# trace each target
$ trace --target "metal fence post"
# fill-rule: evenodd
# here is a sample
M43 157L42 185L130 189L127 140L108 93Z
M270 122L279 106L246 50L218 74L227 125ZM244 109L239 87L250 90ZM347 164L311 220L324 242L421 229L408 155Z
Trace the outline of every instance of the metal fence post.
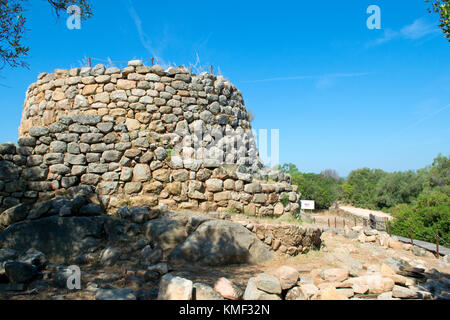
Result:
M437 232L436 234L436 248L437 256L438 260L440 258L439 249L439 236Z
M411 245L414 245L413 240L413 232L411 226L410 229L410 235Z

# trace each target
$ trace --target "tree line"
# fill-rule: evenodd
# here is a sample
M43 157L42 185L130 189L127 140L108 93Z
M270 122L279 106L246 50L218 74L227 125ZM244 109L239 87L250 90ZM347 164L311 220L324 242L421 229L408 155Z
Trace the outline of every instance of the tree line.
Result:
M397 235L409 237L411 227L414 231L414 239L435 242L436 233L438 233L442 243L450 243L450 158L439 154L434 160L432 164L422 169L399 172L386 172L380 169L363 168L352 171L347 178L340 177L336 171L329 169L317 174L300 172L294 164L285 164L280 168L291 175L292 183L298 186L303 200L316 200L316 209L328 209L337 201L357 207L375 210L380 210L390 213L394 218L392 225L392 232Z

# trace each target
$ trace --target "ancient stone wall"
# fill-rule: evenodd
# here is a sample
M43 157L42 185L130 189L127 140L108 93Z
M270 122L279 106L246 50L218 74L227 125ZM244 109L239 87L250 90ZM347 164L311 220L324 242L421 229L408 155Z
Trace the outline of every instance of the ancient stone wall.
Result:
M290 185L290 177L282 172L265 167L260 160L242 96L239 90L225 78L207 73L193 75L184 67L164 69L159 66L146 67L139 61L131 61L126 69L106 68L102 64L91 68L64 70L40 74L37 81L27 89L18 144L0 144L0 211L22 202L33 202L66 194L73 188L90 187L103 206L113 211L125 205L154 207L165 203L170 208L209 211L245 211L254 215L279 215L299 209L297 187Z
M300 254L306 253L312 250L320 250L322 242L321 237L323 230L318 227L306 227L290 224L259 223L255 221L250 221L236 221L255 234L266 246L270 250L291 256L296 256Z

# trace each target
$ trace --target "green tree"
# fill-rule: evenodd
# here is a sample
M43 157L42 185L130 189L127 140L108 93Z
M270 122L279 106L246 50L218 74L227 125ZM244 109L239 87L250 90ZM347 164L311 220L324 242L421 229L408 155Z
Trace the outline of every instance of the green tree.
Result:
M397 235L409 237L411 227L413 230L415 239L426 241L434 243L436 232L442 240L441 244L447 243L447 247L450 242L450 187L447 186L423 192L412 204L400 204L392 209L392 215L395 217L392 225L392 232Z
M441 154L439 154L434 160L431 167L429 169L426 181L426 187L431 189L435 187L444 186L450 186L450 157L446 157Z
M28 55L30 48L23 43L23 38L27 31L26 24L26 19L23 14L26 10L26 4L29 0L0 0L0 61L1 59L0 70L7 65L14 67L27 67L28 65L24 60ZM80 7L82 20L88 19L92 14L91 4L89 0L46 0L59 18L60 12L65 12L69 6L76 5Z
M427 3L431 2L431 7L427 10L431 13L434 12L439 14L440 18L439 20L440 22L439 26L442 30L444 34L444 35L450 42L450 4L449 0L425 0Z
M350 193L350 197L345 199L347 202L351 203L356 206L364 208L375 209L376 207L375 195L376 191L376 187L381 178L383 178L387 173L379 169L375 169L363 168L352 171L349 175L346 182L351 188L347 188L347 190L351 190Z
M316 204L316 209L327 209L340 197L340 188L339 181L330 176L324 176L323 174L305 173L300 172L294 164L286 164L282 166L282 170L290 174L294 185L297 185L302 196L301 198L305 200L314 200Z
M412 171L405 172L386 173L378 182L375 189L375 204L378 209L390 208L402 203L409 204L422 192L424 184L423 177Z

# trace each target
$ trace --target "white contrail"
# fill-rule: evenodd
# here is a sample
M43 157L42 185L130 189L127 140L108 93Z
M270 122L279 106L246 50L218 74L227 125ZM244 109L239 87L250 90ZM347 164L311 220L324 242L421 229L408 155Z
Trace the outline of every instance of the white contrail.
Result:
M262 82L283 81L299 80L310 79L314 79L335 78L358 77L369 75L371 73L336 73L336 74L314 75L304 75L298 76L284 77L280 77L264 79L254 80L242 81L242 83L257 83Z

